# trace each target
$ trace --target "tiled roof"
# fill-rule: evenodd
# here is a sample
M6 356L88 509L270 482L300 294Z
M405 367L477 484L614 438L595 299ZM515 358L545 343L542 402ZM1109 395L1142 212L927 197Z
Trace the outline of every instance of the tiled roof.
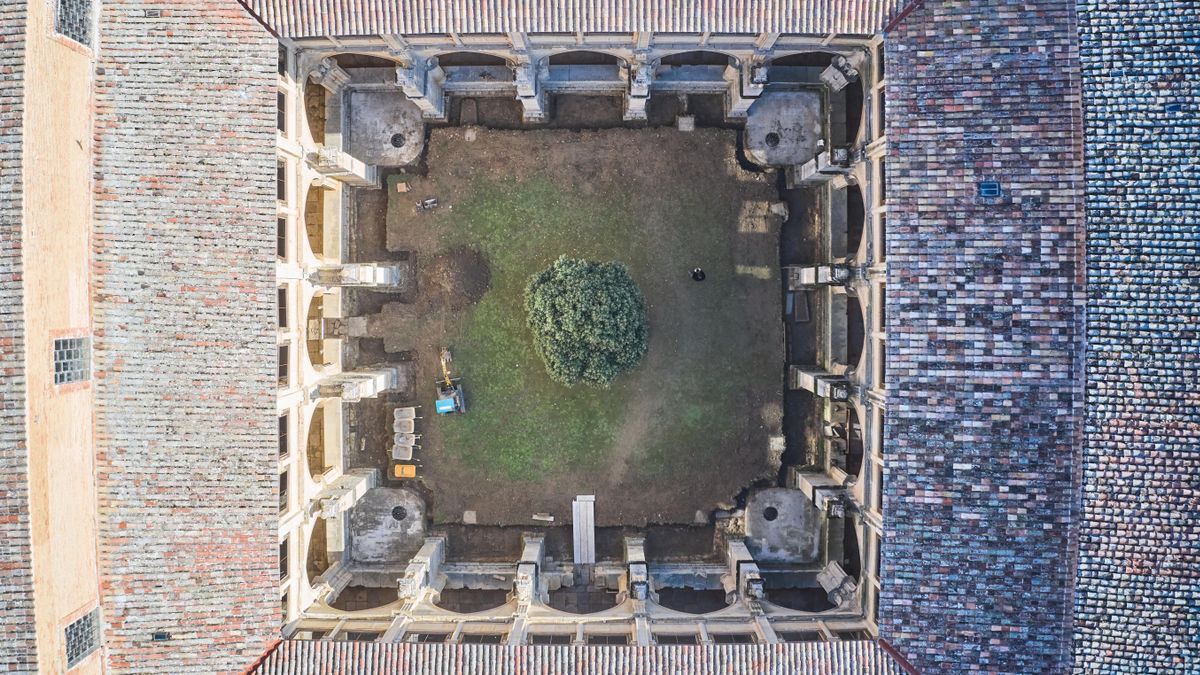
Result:
M1087 386L1079 572L1076 586L1075 663L1080 672L1195 672L1200 666L1200 378L1200 74L1200 4L1179 0L1149 4L1082 0L1080 23L1086 136L1088 260Z
M528 646L512 647L492 645L378 643L294 640L282 642L250 671L255 675L382 675L410 674L432 675L469 673L473 675L519 675L525 673L569 673L573 675L604 675L753 673L757 675L898 675L902 672L876 643L869 641L740 645L652 646Z
M247 7L278 34L285 37L414 34L533 32L553 33L594 32L700 32L748 33L771 32L823 35L830 33L872 35L881 31L890 17L900 10L904 0L711 0L704 2L677 0L492 0L243 0Z
M185 673L241 670L262 651L279 624L277 468L274 303L276 43L238 4L162 0L147 4L101 3L95 99L96 119L94 306L94 351L101 588L109 672ZM167 631L167 641L150 641L154 631Z
M22 244L22 151L26 2L22 0L0 0L0 671L33 671L37 661L33 603L25 419L25 370Z
M888 154L886 167L888 280L886 305L888 401L884 448L886 468L879 632L921 672L1063 673L1069 662L1075 485L1082 421L1083 248L1081 135L1075 7L1070 0L1044 0L1039 3L927 0L887 35L886 58ZM1000 198L980 197L979 181L999 181Z

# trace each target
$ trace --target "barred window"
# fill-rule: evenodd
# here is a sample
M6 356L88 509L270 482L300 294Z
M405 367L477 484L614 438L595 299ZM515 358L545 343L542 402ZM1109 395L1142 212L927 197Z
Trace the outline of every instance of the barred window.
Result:
M99 617L99 609L97 608L68 625L65 630L66 651L68 668L73 667L99 648L100 644Z
M91 47L92 19L92 0L57 0L56 31L60 34L86 46Z
M90 347L88 338L66 338L53 340L54 385L58 385L88 380L90 376Z

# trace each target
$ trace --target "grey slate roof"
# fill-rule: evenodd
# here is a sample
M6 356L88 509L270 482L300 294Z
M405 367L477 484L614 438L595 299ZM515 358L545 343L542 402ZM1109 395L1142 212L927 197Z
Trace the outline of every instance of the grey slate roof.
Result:
M887 411L884 442L885 486L879 633L921 672L1056 673L1069 669L1077 455L1082 429L1083 248L1081 135L1074 2L1045 0L1036 3L927 0L890 33L886 42L887 122ZM979 197L979 181L999 180L1001 198Z
M1082 75L1086 127L1088 338L1085 442L1083 448L1083 506L1075 612L1075 665L1079 671L1120 673L1197 672L1200 664L1200 220L1200 2L1177 0L1148 4L1082 0L1080 18Z
M554 33L593 32L714 32L739 33L779 32L822 35L830 33L869 35L879 33L905 2L901 0L618 0L358 0L242 0L269 27L283 37L376 35L381 34L422 34L532 32Z
M154 3L151 17L140 5L101 2L96 87L96 141L93 294L96 427L102 605L109 673L209 673L242 669L263 651L279 625L277 466L274 301L276 41L236 3L172 0ZM169 632L167 641L150 641L153 631Z
M32 582L25 416L25 366L22 265L22 149L26 3L22 0L0 0L0 671L30 671L36 668L37 659Z
M740 645L710 645L638 647L634 646L554 646L546 645L513 647L493 645L425 644L291 640L282 642L249 672L255 675L377 675L463 673L474 675L519 675L527 673L601 675L753 673L759 675L898 675L902 672L876 643L869 641Z

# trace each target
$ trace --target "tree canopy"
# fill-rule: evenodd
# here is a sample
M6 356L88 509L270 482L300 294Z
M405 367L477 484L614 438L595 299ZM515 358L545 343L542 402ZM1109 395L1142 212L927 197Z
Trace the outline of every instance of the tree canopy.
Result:
M571 386L581 382L595 386L607 386L620 374L637 366L647 351L648 328L644 296L624 264L617 262L598 262L562 256L546 270L531 277L525 291L524 300L528 325L532 332L535 346L552 379Z

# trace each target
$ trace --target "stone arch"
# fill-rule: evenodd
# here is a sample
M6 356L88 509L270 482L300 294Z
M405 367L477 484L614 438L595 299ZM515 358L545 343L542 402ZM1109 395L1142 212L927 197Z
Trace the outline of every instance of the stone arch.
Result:
M399 60L370 53L356 52L341 52L328 55L329 58L333 58L337 65L345 70L360 68L391 68L402 65Z
M656 60L655 65L668 66L709 65L734 65L738 64L738 58L732 54L724 51L709 49L681 49L664 54Z
M361 612L373 610L393 604L398 604L399 600L396 587L348 586L327 604L334 609L349 612Z
M842 456L834 458L834 464L838 466L850 477L855 478L860 475L864 462L864 415L856 402L847 402L843 407L842 419L833 421L844 425L845 452Z
M340 437L342 420L340 399L325 399L315 406L310 416L306 437L306 462L310 478L314 481L319 481L324 474L337 465L337 457L340 453Z
M852 372L857 370L862 361L866 339L865 330L865 316L864 305L854 293L846 294L845 310L846 314L846 338L847 342L846 353L847 364Z
M847 233L845 255L854 259L858 259L863 246L866 221L866 208L861 188L856 182L852 182L845 189Z
M592 589L585 587L564 587L549 591L547 605L552 608L565 613L578 615L604 612L618 606L616 590Z
M658 604L669 609L690 614L707 614L723 610L730 605L729 597L723 588L707 589L701 589L685 587L665 587L655 589L658 596Z
M316 332L305 330L306 340L305 354L310 366L318 373L328 370L336 361L335 354L329 353L338 349L337 344L331 345L326 343L338 341L324 339L320 330ZM304 319L306 328L313 327L316 321L318 326L329 315L328 308L328 302L335 300L335 291L319 290L314 291L308 299Z
M434 56L441 67L476 66L511 66L514 62L510 55L500 51L461 49L456 49L437 52Z
M314 182L309 182L305 187L303 198L302 220L305 245L309 254L320 261L327 259L325 248L325 226L326 204L331 190Z
M308 532L306 554L306 563L305 570L309 585L313 585L314 580L326 572L332 565L328 553L328 537L326 521L318 518L313 523Z
M434 604L438 607L447 611L463 614L491 611L504 606L509 603L510 591L506 589L464 588L443 588L439 593Z
M598 65L619 66L625 64L626 60L622 56L607 50L585 49L577 49L571 48L554 51L546 57L546 63L550 66L573 65Z

